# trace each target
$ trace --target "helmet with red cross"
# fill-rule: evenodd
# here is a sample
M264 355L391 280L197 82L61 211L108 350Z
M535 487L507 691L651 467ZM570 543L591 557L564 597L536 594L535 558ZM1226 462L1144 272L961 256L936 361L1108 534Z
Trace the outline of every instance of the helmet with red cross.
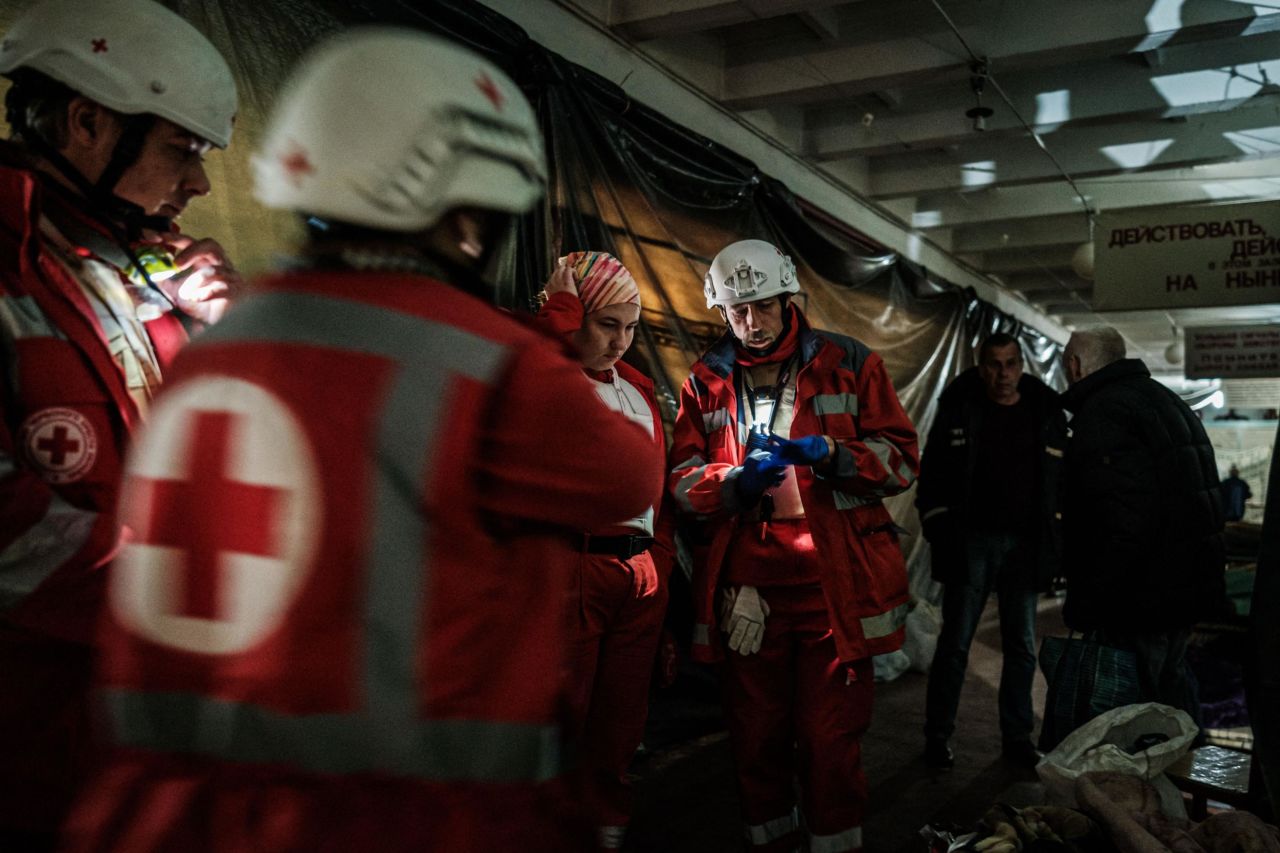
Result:
M413 232L432 228L449 209L467 206L514 214L528 210L545 192L547 173L542 141L532 108L515 84L492 63L450 42L414 30L374 27L346 32L321 45L301 62L278 100L262 146L254 160L256 196L265 205L379 230Z
M799 292L799 283L793 260L772 244L761 240L750 239L733 243L721 250L714 258L704 279L704 291L708 308L731 306Z
M79 0L40 0L13 23L0 42L0 73L9 76L22 69L34 70L123 115L151 114L168 120L222 149L229 145L238 97L231 71L222 55L193 25L153 0L95 0L91 5Z

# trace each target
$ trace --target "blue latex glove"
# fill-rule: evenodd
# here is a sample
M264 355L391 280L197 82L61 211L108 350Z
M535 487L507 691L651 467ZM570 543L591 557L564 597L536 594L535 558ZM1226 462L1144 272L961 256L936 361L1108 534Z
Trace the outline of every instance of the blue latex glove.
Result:
M789 441L775 436L771 441L770 446L774 456L786 464L811 466L825 463L830 457L829 445L823 435L809 435Z
M756 451L748 455L744 462L741 473L737 479L737 489L744 498L751 500L759 498L765 491L780 484L785 477L787 464L777 459L775 455L764 451Z

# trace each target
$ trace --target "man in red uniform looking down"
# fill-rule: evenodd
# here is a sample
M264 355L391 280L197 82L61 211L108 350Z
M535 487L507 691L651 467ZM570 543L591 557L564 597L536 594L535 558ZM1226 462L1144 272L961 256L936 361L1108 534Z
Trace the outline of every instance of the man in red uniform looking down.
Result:
M152 0L42 0L21 13L0 39L0 73L10 80L4 101L11 137L0 144L0 681L0 850L48 850L94 753L89 723L94 634L101 614L107 569L120 543L116 506L125 451L190 330L217 319L243 283L218 242L178 234L173 220L211 188L202 160L209 150L229 145L238 96L230 70L216 48L189 23Z
M748 843L753 851L791 851L801 848L801 821L793 793L793 776L798 775L809 851L837 853L860 850L867 788L861 765L860 738L871 722L873 656L900 648L908 602L907 577L894 523L881 501L910 487L918 471L917 437L878 355L851 338L813 330L791 297L800 290L793 260L767 241L744 240L724 248L711 263L704 284L707 306L719 309L729 329L695 364L683 390L674 434L669 485L681 509L704 519L711 535L707 558L695 567L694 658L723 662L723 693Z
M255 167L256 196L269 207L304 213L310 232L297 268L272 278L185 352L130 462L121 506L132 535L113 578L102 693L115 754L82 797L68 829L68 849L129 851L366 850L484 853L500 850L586 850L591 834L568 823L557 793L567 637L572 530L620 523L651 507L661 492L662 463L650 435L607 409L558 344L491 305L493 259L515 216L533 206L545 191L546 162L532 109L514 83L494 65L457 46L412 30L371 28L341 34L306 56L277 100ZM596 453L583 453L578 434L592 435Z
M612 851L622 847L632 811L626 770L642 739L647 712L650 681L668 599L668 579L674 557L669 514L652 505L638 516L620 524L593 530L585 538L578 563L577 630L571 657L573 707L589 808L597 824L599 849ZM600 252L576 252L562 259L546 286L547 298L538 319L576 348L584 371L603 404L640 425L651 436L658 453L665 459L665 435L651 380L621 360L631 345L641 312L640 291L630 272L613 256ZM582 434L583 452L595 452L593 435Z

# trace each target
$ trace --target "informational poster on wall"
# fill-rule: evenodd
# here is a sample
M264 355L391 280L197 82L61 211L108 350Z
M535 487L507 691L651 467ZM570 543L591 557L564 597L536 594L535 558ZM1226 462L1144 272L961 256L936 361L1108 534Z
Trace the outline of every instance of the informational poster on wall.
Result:
M1267 325L1199 327L1185 329L1185 375L1188 379L1280 377L1280 325Z
M1097 311L1244 305L1280 302L1280 201L1259 203L1134 210L1099 214L1094 230L1095 274L1092 306Z

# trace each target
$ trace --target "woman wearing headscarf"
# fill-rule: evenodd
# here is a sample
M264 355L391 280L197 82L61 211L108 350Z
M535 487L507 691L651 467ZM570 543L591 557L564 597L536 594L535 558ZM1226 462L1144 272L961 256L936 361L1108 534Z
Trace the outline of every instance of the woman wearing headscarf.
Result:
M601 850L620 849L630 819L630 793L625 771L641 740L647 713L649 684L668 598L667 580L673 559L670 532L654 525L658 506L621 525L584 533L579 569L579 594L571 666L574 723L578 730L587 806L597 826ZM613 256L600 252L576 252L562 258L546 286L547 299L537 318L546 328L572 346L601 401L648 430L664 455L666 439L651 380L620 360L631 345L641 310L639 288L628 270ZM582 435L582 452L592 453L592 436Z

